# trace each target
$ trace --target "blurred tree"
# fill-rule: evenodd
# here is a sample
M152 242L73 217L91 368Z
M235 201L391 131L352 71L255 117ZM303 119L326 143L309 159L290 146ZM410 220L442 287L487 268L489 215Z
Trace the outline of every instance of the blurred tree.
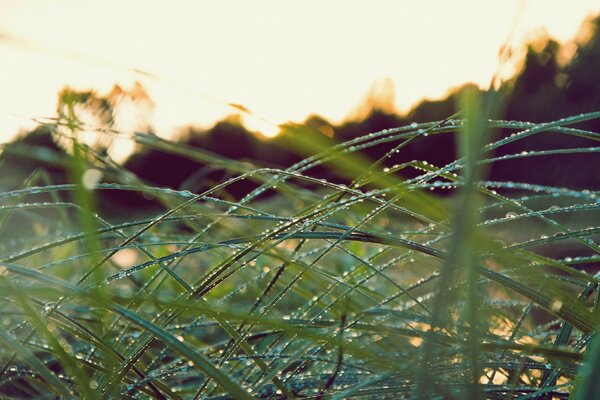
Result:
M597 18L587 21L582 30L581 38L576 51L573 57L570 61L562 70L562 74L560 82L564 82L566 104L570 114L594 111L598 110L600 103L600 81L598 78L598 71L600 71L600 15ZM600 125L600 121L592 121L588 126L594 126L597 130Z
M41 125L35 129L19 135L16 140L5 145L0 156L0 167L2 171L2 186L6 189L13 189L20 188L26 179L36 171L44 171L49 181L56 184L66 183L67 179L66 169L69 163L68 156L60 146L54 141L53 126L47 125Z
M574 114L596 110L600 104L600 80L596 79L600 66L600 16L586 22L578 41L561 45L549 37L540 37L527 46L521 70L498 90L504 97L504 113L497 118L538 122L548 121ZM324 145L349 140L365 134L418 122L443 120L456 112L456 100L468 85L454 89L443 100L424 100L402 117L393 112L394 90L388 81L374 87L354 119L336 126L318 116L311 116L301 125L308 129L291 129L288 133L320 136ZM297 153L289 144L286 134L263 140L251 134L240 122L240 118L233 116L206 130L190 127L180 135L180 143L226 158L250 162L259 165L287 168L307 155ZM490 170L490 179L555 185L576 188L600 189L600 177L590 165L600 165L600 156L596 154L572 154L547 157L535 157L495 163ZM229 177L225 169L160 150L140 148L123 163L125 167L149 184L200 192ZM139 104L141 108L136 111L134 121L129 121L128 130L138 126L149 131L148 119L153 105L143 87L138 84L129 91L116 86L106 97L92 92L79 92L67 88L60 93L60 100L67 96L74 97L83 115L89 114L96 124L115 127L133 112L123 104ZM45 150L60 155L62 151L56 145L54 133L40 129L18 139L5 150L2 156L3 167L16 171L14 176L22 176L36 168L52 169L58 181L62 166L44 162L25 162L26 152L19 150L21 155L15 156L21 144L36 145L38 155ZM451 133L420 138L386 161L390 165L417 159L442 166L455 159L456 140ZM503 146L495 155L534 150L589 146L589 140L564 135L543 133ZM152 204L136 195L107 193L111 203L132 207ZM335 171L323 166L311 171L313 175L335 181L345 182ZM239 198L255 187L255 183L245 181L230 188L229 195ZM364 155L377 160L389 149L387 144L364 150ZM600 132L600 120L592 120L578 126ZM121 148L124 143L108 142L92 144L106 148ZM59 101L58 114L67 102ZM503 136L513 132L505 131L496 133Z

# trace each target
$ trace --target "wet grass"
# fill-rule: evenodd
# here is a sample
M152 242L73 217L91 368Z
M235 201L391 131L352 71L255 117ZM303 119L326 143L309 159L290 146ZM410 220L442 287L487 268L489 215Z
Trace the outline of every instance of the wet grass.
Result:
M465 100L463 113L457 118L376 132L330 148L319 148L319 142L299 142L311 156L283 171L215 157L141 132L131 136L138 144L206 161L230 171L234 177L202 193L151 187L71 136L73 148L72 184L53 185L35 173L22 189L0 193L0 228L7 240L0 244L0 342L0 394L13 398L369 398L557 398L597 396L594 376L599 358L594 333L598 323L598 277L592 273L599 268L600 192L486 179L484 174L491 164L520 158L596 152L600 134L569 127L600 116L597 112L541 124L488 120L474 98ZM458 133L461 141L455 162L436 166L419 160L384 167L404 146L428 136ZM159 213L117 221L97 213L97 194L107 191L136 191L163 204ZM508 143L548 133L588 138L590 147L509 154L501 151ZM260 183L258 188L237 202L224 195L229 186L245 179ZM326 164L352 183L344 185L313 177L312 169ZM357 152L382 143L390 149L383 159L367 161ZM57 136L77 132L77 125L63 121L56 126ZM409 171L416 177L402 180L399 173Z

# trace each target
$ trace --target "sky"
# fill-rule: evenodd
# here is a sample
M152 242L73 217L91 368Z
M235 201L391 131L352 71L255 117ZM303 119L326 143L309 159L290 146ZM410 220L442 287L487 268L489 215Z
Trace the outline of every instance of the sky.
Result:
M506 44L517 49L526 41L544 32L563 42L573 39L587 15L600 12L600 0L445 0L301 1L266 0L244 1L222 0L218 1L36 0L0 0L0 142L10 140L18 130L34 127L33 118L55 116L57 92L66 85L82 90L93 89L103 95L116 83L130 89L137 80L147 91L155 104L149 122L160 136L168 137L185 125L209 126L217 120L239 111L227 104L239 104L253 112L243 120L250 128L268 135L275 133L277 125L289 121L301 122L310 114L319 114L337 124L354 113L374 85L385 81L394 86L394 109L403 113L420 100L441 98L452 88L471 81L486 88L496 72L512 67L499 62L499 49Z

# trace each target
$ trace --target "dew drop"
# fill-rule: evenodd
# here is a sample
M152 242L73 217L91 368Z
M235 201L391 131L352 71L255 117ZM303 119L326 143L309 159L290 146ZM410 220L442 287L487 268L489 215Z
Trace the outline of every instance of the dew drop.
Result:
M87 190L91 190L95 189L97 184L98 184L102 177L102 173L100 170L92 168L85 171L82 176L81 180L83 187Z
M554 300L551 305L551 310L555 312L559 312L563 305L562 301L558 300Z

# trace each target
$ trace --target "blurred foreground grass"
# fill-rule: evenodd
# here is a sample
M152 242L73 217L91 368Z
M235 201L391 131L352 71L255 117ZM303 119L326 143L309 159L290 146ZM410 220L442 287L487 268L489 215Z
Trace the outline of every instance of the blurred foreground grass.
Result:
M5 239L0 245L0 395L11 398L448 398L592 398L599 395L594 378L600 358L594 336L598 321L598 284L600 192L509 181L486 181L485 172L494 164L528 157L597 152L600 134L569 127L600 116L597 112L541 124L487 120L476 97L466 98L461 118L406 126L369 134L330 148L305 139L304 127L287 127L298 141L290 145L311 155L286 170L256 167L247 163L223 159L139 132L132 137L138 144L201 159L228 170L233 177L201 194L148 186L115 163L77 140L78 120L70 109L55 126L56 134L71 142L71 184L54 185L37 172L20 189L0 193L0 229ZM460 149L455 161L445 166L417 160L387 168L383 161L424 136L452 134L459 131ZM161 212L118 219L96 213L111 206L98 203L102 191L134 191L161 203ZM543 133L589 138L590 146L503 155L502 147L512 142ZM259 187L239 201L226 196L228 187L246 179L258 182ZM326 164L352 183L340 184L313 177L312 170ZM371 162L358 155L360 150L384 143L390 149L383 159ZM400 179L403 171L412 171L414 178Z

